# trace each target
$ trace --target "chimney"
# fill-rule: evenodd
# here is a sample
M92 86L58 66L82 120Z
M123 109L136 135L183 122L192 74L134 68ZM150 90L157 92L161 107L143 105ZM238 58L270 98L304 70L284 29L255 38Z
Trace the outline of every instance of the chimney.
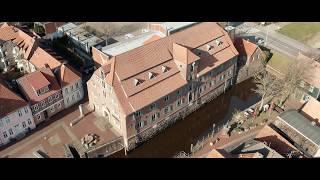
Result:
M154 73L150 72L148 74L149 79L152 79L154 77Z
M168 71L168 68L165 66L160 67L162 68L162 71L163 73Z
M208 44L206 45L207 51L208 51L212 49L212 46Z

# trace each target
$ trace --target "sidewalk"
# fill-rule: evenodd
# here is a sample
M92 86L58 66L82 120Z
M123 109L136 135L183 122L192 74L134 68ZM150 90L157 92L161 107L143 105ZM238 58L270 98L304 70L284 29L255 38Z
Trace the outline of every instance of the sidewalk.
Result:
M80 144L80 139L86 135L86 134L93 133L98 135L100 140L98 142L96 146L98 146L114 139L118 137L118 135L115 135L110 129L99 126L99 119L94 113L90 113L85 116L82 120L72 127L69 126L70 122L79 116L79 112L78 105L76 105L62 112L56 116L54 116L49 125L44 125L27 137L16 143L7 147L1 149L0 153L0 157L11 157L15 158L20 157L34 157L33 152L37 150L41 150L49 155L50 157L61 158L65 156L64 147L65 144ZM89 103L86 101L85 105Z

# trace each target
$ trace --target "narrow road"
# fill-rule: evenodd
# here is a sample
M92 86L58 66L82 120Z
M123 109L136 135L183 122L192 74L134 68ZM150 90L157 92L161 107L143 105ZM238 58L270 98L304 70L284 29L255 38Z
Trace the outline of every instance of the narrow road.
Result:
M255 37L262 38L266 42L265 46L271 49L284 54L292 58L296 58L299 53L300 52L304 54L308 54L313 53L320 55L320 50L310 47L300 42L288 37L281 34L275 31L277 28L273 27L276 26L272 24L266 27L261 26L256 24L257 23L244 23L237 27L236 26L237 30L236 32L239 36L244 37Z

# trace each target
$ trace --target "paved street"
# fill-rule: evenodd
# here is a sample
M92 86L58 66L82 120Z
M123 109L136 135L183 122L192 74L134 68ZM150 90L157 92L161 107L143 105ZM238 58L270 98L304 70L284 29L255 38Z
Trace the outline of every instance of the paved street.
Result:
M101 125L100 118L96 117L94 113L89 113L79 122L75 126L71 127L69 125L72 120L76 119L79 115L78 104L70 108L65 110L53 117L48 121L42 124L29 135L21 140L17 142L12 143L0 149L0 157L19 157L34 158L33 153L38 150L41 150L46 153L51 157L64 157L64 144L75 143L80 144L80 140L85 134L94 133L98 135L100 140L99 140L97 145L100 145L104 143L114 139L119 136L111 129ZM89 100L85 99L81 103L87 104Z
M276 51L284 54L292 58L296 58L300 51L301 52L305 54L308 54L312 52L315 53L320 54L320 50L315 49L304 44L293 39L283 35L275 31L276 30L278 29L278 26L273 24L266 26L267 27L260 26L255 23L244 23L237 27L237 32L240 36L247 37L258 37L264 39L265 42L266 40L266 47Z

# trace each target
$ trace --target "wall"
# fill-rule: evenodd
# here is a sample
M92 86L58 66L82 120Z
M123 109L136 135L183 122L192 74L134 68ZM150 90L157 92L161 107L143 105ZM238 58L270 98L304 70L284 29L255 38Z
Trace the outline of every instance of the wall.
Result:
M18 136L23 134L28 131L28 128L33 129L35 128L35 123L34 123L30 107L28 104L27 106L23 107L1 119L0 120L0 146L9 142L10 138L14 138ZM11 136L8 129L12 129L13 133ZM4 137L4 133L5 131L8 137L6 138ZM19 116L19 112L17 111L21 111L21 116ZM9 119L9 123L7 123L6 119ZM26 126L24 128L23 126L24 122Z
M62 88L62 93L64 101L64 105L66 109L67 108L73 105L78 102L82 99L83 99L84 93L82 82L81 78L78 82L77 80L74 84L71 84ZM78 84L78 88L77 89L76 84Z

